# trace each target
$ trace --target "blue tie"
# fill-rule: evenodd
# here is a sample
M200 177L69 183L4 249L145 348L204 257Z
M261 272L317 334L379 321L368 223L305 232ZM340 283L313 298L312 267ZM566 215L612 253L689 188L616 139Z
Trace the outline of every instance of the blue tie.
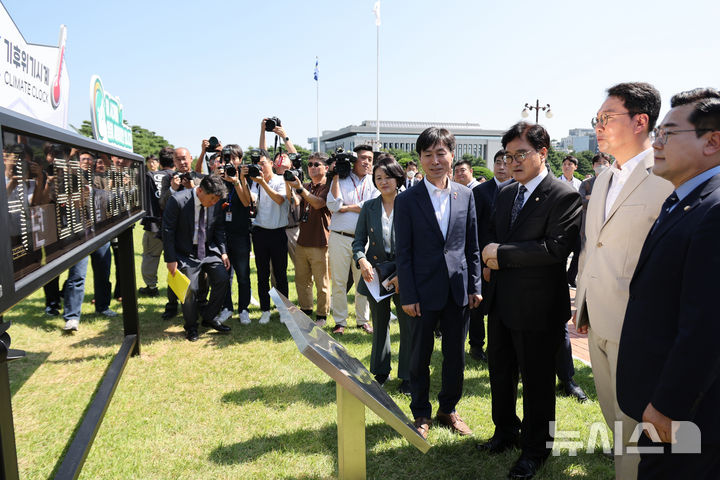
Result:
M653 226L651 230L651 234L655 231L658 226L666 219L670 212L670 210L679 200L678 194L674 191L664 202L661 208L660 213Z
M524 201L524 195L527 189L524 185L519 185L518 193L512 208L511 215L511 219L510 226L512 227L514 224L521 209L522 209Z

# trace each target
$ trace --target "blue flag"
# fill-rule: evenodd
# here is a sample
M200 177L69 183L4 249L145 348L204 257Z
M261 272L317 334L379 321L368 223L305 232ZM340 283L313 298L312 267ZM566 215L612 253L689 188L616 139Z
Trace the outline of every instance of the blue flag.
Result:
M318 65L318 59L316 56L316 61L314 71L314 80L317 81L318 81L319 74Z

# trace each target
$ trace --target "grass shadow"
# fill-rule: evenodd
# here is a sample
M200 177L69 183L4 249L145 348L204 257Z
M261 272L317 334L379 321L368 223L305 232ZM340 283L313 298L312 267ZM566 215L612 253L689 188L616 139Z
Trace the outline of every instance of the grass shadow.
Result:
M285 409L297 404L301 401L310 406L323 406L334 402L336 397L335 381L329 380L325 382L308 382L304 381L297 384L277 384L269 386L258 386L226 393L221 399L222 402L229 403L242 404L259 401L268 406L278 409Z

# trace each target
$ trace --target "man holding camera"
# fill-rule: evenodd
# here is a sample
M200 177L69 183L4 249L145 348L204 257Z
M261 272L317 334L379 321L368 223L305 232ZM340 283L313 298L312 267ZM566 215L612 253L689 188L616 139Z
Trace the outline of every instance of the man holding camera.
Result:
M355 154L340 153L334 154L333 176L327 200L327 206L332 215L328 245L329 263L332 276L332 305L333 315L336 325L332 333L343 334L347 323L348 310L347 303L347 273L351 268L355 286L360 280L360 271L353 260L352 244L356 226L363 203L378 196L379 192L375 187L372 180L373 153L371 145L359 145L354 150ZM356 326L370 334L374 331L369 323L369 305L366 297L356 292L355 298Z
M312 314L313 306L312 288L314 279L317 295L317 308L316 323L321 327L325 325L329 310L330 288L328 249L329 224L331 215L326 206L326 201L329 190L327 179L327 167L328 155L318 152L311 155L308 160L308 171L311 181L303 185L293 174L294 180L290 181L286 178L286 184L295 189L290 193L291 209L295 205L299 205L300 223L295 262L295 283L301 310L309 316Z
M266 132L272 132L282 139L287 153L282 152L282 148L274 152L273 166L275 171L278 175L284 175L285 171L292 169L298 169L301 165L295 163L297 157L299 157L296 149L287 134L278 117L271 117L262 119L259 143L259 149L267 150L266 137ZM296 249L299 232L299 213L297 205L289 205L288 224L285 228L288 245L288 252L294 265L296 258ZM286 192L286 198L290 198L291 192L291 188L287 185ZM301 160L298 158L297 163Z
M261 148L259 160L255 166L259 172L249 168L248 172L254 182L250 190L252 200L256 202L257 208L257 213L252 230L252 237L257 273L258 292L262 313L259 323L264 324L269 323L270 313L269 281L271 264L275 276L276 290L288 297L287 269L287 238L285 234L285 228L288 223L289 204L286 198L286 187L283 176L274 174L268 152Z
M220 157L218 169L222 170L224 179L229 189L228 197L224 203L224 216L228 256L234 272L237 277L238 289L238 310L240 314L240 322L244 325L251 324L248 309L250 301L250 214L251 196L246 177L248 172L248 166L242 166L243 151L238 144L230 144L223 147ZM229 287L226 306L232 311L232 302Z

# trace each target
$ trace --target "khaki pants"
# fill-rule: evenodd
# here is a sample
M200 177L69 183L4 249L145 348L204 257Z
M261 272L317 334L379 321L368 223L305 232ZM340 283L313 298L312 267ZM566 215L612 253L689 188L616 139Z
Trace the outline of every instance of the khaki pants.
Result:
M360 271L353 260L352 247L353 238L330 231L328 253L332 287L332 311L335 324L339 326L347 326L348 308L347 302L348 298L347 286L348 272L351 268L354 282L356 289L360 278ZM356 323L359 327L369 321L369 306L367 298L356 291L355 298Z
M328 247L304 247L297 244L295 256L295 281L299 304L302 310L313 310L313 293L312 289L314 280L316 286L317 302L317 315L326 317L329 313L330 283L328 253Z
M588 339L591 362L598 399L602 412L607 424L612 429L615 443L622 442L622 455L615 455L615 470L617 479L625 480L637 478L638 466L640 459L639 453L630 455L626 453L626 448L637 422L623 413L618 405L616 389L616 375L619 347L618 343L601 337L594 333L593 329L589 327ZM622 422L622 435L619 439L615 431L615 422Z
M142 255L141 270L142 277L147 287L153 288L157 286L157 272L163 248L163 244L162 240L156 237L157 234L150 231L144 231L143 235L142 244L143 251Z

